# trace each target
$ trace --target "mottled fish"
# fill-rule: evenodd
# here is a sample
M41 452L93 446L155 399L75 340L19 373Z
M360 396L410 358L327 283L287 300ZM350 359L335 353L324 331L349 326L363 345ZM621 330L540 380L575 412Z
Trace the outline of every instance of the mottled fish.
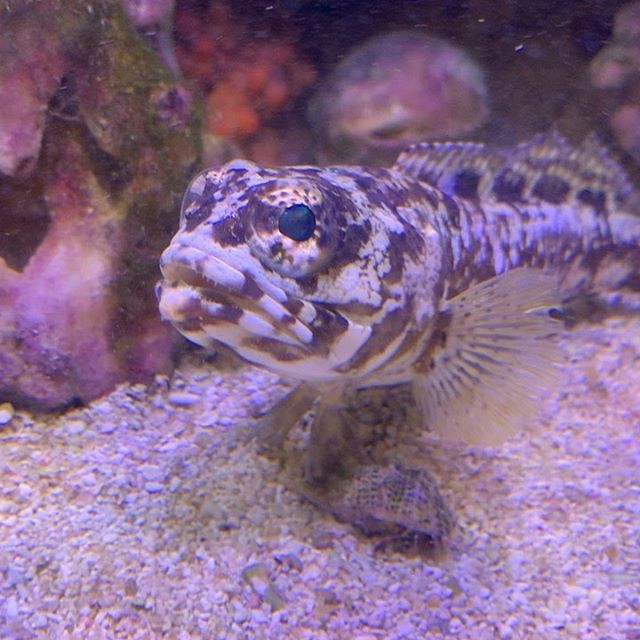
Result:
M305 383L285 412L294 421L317 396L326 407L338 406L344 390L369 386L410 382L430 428L444 435L477 443L494 443L517 428L554 375L555 346L548 336L558 330L554 312L566 297L580 291L640 290L640 218L632 213L638 198L627 176L593 137L574 148L555 133L505 151L467 143L426 143L408 148L390 169L343 166L263 168L241 159L197 175L184 197L179 230L160 259L164 280L157 286L161 315L192 341L211 348L223 343L246 360Z

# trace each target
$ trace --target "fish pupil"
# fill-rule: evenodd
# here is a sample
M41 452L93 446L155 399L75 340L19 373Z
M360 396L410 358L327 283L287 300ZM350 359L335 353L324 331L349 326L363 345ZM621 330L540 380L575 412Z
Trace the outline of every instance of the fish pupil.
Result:
M304 204L295 204L284 209L280 215L278 223L278 229L284 235L294 240L299 242L307 240L312 236L316 226L316 221L315 216L311 208Z

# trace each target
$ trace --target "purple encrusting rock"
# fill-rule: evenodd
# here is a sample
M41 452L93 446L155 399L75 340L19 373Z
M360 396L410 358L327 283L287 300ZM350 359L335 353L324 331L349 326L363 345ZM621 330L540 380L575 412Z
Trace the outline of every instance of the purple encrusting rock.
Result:
M5 31L5 36L0 38L0 130L0 172L7 176L25 177L33 171L40 151L47 113L47 105L67 68L61 49L61 42L44 28L43 16L34 11L33 22L21 25L17 32L10 34ZM15 43L20 42L19 50Z
M375 37L357 48L340 63L321 87L310 105L309 116L321 144L332 158L349 159L380 157L384 160L393 159L397 152L414 142L438 138L450 138L471 132L483 122L488 114L486 86L482 69L465 51L442 39L417 32L399 31Z
M169 370L174 337L158 318L153 286L156 276L156 258L175 221L177 201L199 155L197 120L192 95L165 67L129 23L120 4L105 0L42 0L37 3L16 2L6 2L0 28L0 328L0 399L45 410L96 397L125 379L148 379L153 373Z

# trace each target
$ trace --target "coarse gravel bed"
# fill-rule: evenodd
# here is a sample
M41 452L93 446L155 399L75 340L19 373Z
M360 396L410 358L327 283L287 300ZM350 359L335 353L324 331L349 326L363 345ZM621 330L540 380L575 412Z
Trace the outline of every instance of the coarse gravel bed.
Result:
M528 429L498 449L469 448L426 437L422 447L397 451L413 464L428 464L440 480L443 494L460 521L447 558L432 562L391 553L374 553L375 543L307 503L283 485L279 464L256 454L255 442L244 437L259 411L285 392L285 386L270 374L246 366L220 372L195 351L186 357L171 380L160 376L151 387L125 385L87 407L46 418L19 411L0 430L0 638L77 638L336 639L363 640L408 638L640 640L640 320L616 318L594 326L582 326L562 336L567 358L565 383L548 400Z

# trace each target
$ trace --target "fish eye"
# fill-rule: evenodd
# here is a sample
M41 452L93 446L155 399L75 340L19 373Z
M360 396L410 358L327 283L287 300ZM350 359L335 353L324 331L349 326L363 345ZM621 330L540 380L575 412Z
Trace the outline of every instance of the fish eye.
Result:
M298 242L308 240L313 234L316 227L316 218L311 208L304 204L294 204L284 209L279 216L278 227L280 233Z

